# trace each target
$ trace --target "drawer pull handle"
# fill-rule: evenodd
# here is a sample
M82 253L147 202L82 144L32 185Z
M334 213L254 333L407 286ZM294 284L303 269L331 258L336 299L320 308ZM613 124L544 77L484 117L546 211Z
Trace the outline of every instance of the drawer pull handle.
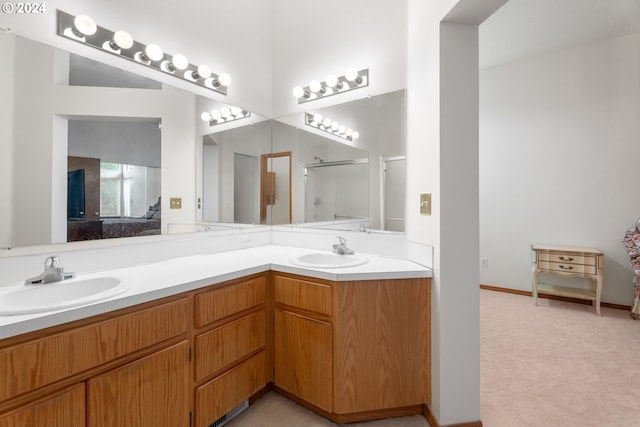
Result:
M575 267L572 266L569 266L559 265L559 268L565 270L571 270Z
M571 257L559 256L559 259L563 261L572 261L575 259Z

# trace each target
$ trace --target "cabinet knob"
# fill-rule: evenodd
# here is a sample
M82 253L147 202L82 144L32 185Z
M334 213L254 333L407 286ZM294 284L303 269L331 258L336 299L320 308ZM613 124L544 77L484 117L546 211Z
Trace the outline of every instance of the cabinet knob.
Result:
M559 265L560 270L561 269L567 270L571 270L575 267L571 266Z
M575 259L571 257L559 256L559 259L565 261L572 261Z

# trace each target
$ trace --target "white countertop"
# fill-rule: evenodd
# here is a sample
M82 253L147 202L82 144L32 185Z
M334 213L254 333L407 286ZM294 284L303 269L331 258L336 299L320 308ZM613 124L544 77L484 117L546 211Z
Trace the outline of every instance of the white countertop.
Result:
M205 254L171 259L166 261L79 275L78 278L89 278L109 276L118 278L124 283L130 283L131 287L127 291L116 296L99 302L57 311L25 315L0 316L0 339L13 336L147 302L253 274L271 270L336 281L412 278L421 277L432 277L432 270L409 260L357 253L358 256L366 256L369 260L366 264L350 267L317 269L297 266L290 262L290 258L312 253L324 252L319 250L275 245L267 245L257 247L212 254Z

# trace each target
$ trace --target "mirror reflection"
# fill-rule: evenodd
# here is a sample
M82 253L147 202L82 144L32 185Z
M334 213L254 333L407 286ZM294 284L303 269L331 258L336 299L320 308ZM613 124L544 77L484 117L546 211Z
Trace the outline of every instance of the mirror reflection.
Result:
M347 229L404 231L404 132L405 90L372 97L270 120L258 117L209 133L203 137L197 167L201 172L199 176L202 209L201 220L213 226L231 223L247 223L276 225L293 224L299 226ZM330 120L326 128L309 125L305 118L310 113ZM360 135L357 139L344 137L347 127ZM346 128L339 131L340 125L333 126L335 130L328 132L333 122L342 123Z
M359 132L360 138L350 141L305 124L304 113L269 120L254 113L236 122L213 126L199 120L206 103L219 109L230 106L9 33L0 33L0 45L7 63L0 70L0 83L4 96L0 102L0 149L6 154L0 167L0 194L6 202L0 208L0 248L189 231L206 231L258 224L291 224L296 226L364 228L402 231L404 227L404 90L314 110ZM177 196L183 208L170 210L169 200ZM196 157L196 179L189 177Z

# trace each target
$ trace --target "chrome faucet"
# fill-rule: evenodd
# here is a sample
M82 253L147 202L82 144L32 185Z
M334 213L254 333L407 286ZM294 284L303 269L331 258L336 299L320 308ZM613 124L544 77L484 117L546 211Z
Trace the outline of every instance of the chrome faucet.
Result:
M59 259L57 255L46 257L43 273L35 277L26 280L24 285L45 284L70 279L77 275L74 273L64 273L64 268L60 266Z
M339 243L337 244L333 244L333 252L342 255L353 255L354 251L348 248L346 244L346 240L343 236L338 236Z

